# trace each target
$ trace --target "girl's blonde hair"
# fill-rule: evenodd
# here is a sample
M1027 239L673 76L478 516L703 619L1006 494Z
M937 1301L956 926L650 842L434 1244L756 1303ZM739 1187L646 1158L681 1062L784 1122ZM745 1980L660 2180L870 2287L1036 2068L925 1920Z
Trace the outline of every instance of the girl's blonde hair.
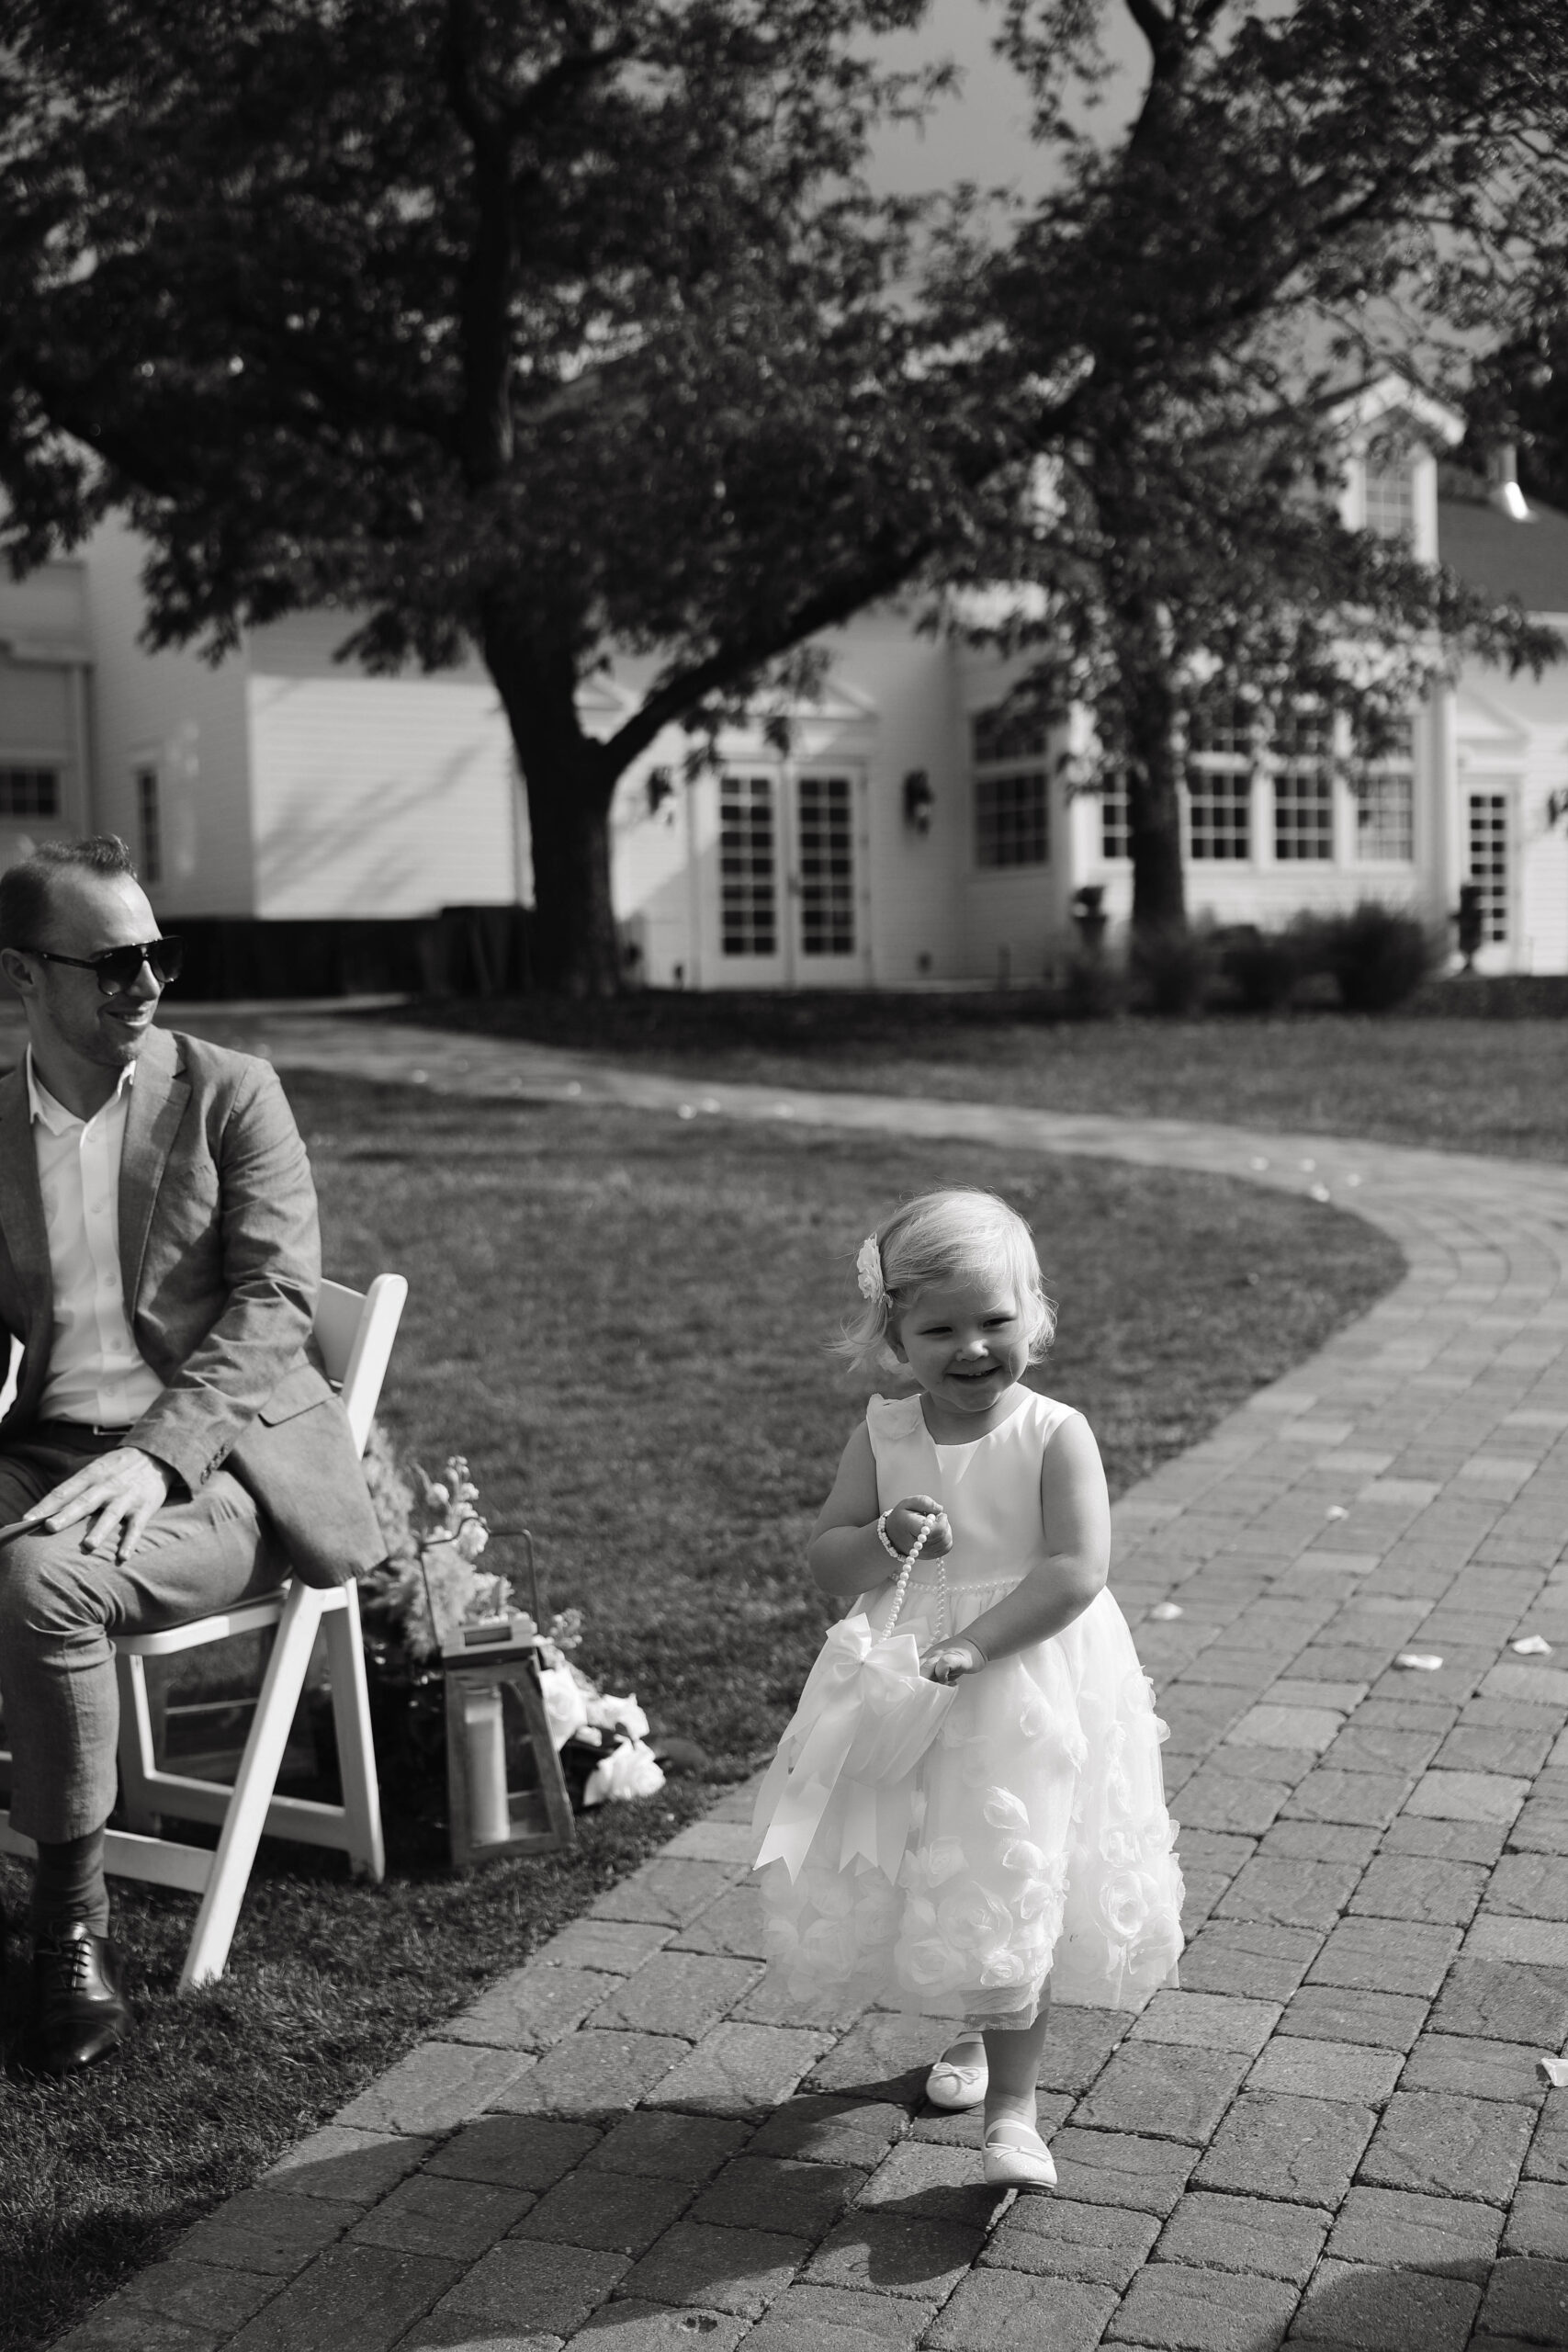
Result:
M920 1293L939 1283L979 1276L1003 1280L1016 1296L1032 1363L1044 1354L1055 1331L1055 1307L1046 1294L1030 1227L1017 1213L998 1196L977 1188L957 1188L925 1193L901 1205L874 1234L881 1284L880 1295L863 1298L845 1322L835 1348L857 1372L870 1375L898 1366L888 1342L889 1332Z

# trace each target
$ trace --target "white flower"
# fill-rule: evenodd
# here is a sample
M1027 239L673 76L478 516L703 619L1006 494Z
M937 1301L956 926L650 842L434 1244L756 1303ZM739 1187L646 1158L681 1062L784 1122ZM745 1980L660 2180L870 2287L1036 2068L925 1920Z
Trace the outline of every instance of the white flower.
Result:
M552 1740L558 1750L576 1733L585 1727L589 1721L587 1702L570 1669L564 1666L542 1669L539 1679Z
M845 1920L852 1912L856 1899L855 1891L840 1872L815 1865L802 1873L799 1889L803 1897L822 1917L833 1920Z
M973 1951L977 1947L988 1950L999 1946L1012 1928L1012 1917L1009 1906L974 1881L942 1898L937 1907L938 1932L951 1944Z
M860 1293L869 1302L879 1305L886 1301L887 1295L877 1236L873 1232L862 1244L856 1261L857 1283Z
M585 1809L604 1802L629 1800L655 1793L665 1785L665 1774L644 1742L637 1740L616 1744L592 1771L585 1784L582 1802Z
M850 1923L841 1920L819 1918L812 1922L800 1936L800 1958L831 1983L842 1983L852 1974L858 1956L856 1939Z
M589 1722L606 1731L624 1730L629 1738L635 1741L646 1741L649 1729L649 1719L634 1695L619 1697L609 1694L596 1694L587 1701Z

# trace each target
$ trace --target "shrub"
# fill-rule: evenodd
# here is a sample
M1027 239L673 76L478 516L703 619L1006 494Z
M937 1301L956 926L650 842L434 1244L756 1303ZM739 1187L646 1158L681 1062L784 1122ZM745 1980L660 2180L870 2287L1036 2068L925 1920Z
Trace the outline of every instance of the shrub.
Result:
M1367 899L1347 913L1329 919L1323 927L1323 961L1335 978L1342 1005L1351 1012L1378 1012L1390 1010L1412 997L1438 959L1434 943L1416 915Z
M1124 992L1122 973L1102 953L1079 951L1068 960L1062 987L1062 1010L1069 1020L1106 1019L1122 1009Z
M1216 956L1213 940L1211 933L1173 929L1162 929L1138 934L1133 943L1129 967L1142 1009L1168 1018L1189 1015L1201 1010L1214 976Z
M1244 1010L1267 1014L1280 1010L1289 1001L1304 967L1301 944L1292 931L1267 933L1253 925L1239 926L1224 940L1219 952L1219 969L1235 989Z

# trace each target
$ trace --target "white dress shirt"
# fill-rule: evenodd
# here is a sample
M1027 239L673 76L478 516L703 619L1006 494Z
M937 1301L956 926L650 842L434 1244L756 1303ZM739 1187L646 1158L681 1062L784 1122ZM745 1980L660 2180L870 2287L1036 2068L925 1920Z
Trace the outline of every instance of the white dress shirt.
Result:
M160 1395L164 1385L137 1349L126 1310L118 1242L120 1166L134 1063L127 1063L113 1098L85 1122L64 1108L39 1081L29 1047L27 1058L27 1084L53 1283L54 1324L48 1375L39 1418L113 1428L133 1424Z

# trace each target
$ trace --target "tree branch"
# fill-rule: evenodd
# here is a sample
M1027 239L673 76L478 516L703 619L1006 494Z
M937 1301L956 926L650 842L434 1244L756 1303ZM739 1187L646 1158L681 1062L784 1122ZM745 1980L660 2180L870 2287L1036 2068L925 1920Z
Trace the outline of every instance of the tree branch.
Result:
M1128 12L1145 39L1152 55L1157 60L1165 56L1176 29L1174 18L1164 14L1154 0L1123 0Z

